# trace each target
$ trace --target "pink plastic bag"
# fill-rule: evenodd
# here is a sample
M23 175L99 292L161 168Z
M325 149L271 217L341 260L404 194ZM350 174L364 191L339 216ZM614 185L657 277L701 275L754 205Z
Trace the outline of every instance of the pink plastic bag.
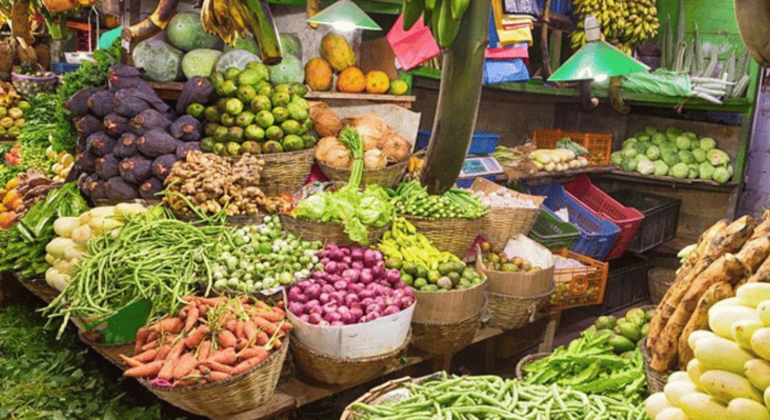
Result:
M388 33L386 37L394 52L399 63L404 71L408 71L424 62L440 55L441 51L430 31L424 24L420 17L409 31L403 31L403 15L401 15Z

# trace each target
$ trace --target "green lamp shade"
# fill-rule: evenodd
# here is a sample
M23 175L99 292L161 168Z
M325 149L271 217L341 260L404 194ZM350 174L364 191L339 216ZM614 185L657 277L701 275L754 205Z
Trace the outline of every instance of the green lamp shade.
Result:
M307 20L308 23L314 23L334 26L338 30L347 31L355 29L382 30L382 28L375 22L361 9L350 0L340 0Z
M607 77L618 76L639 72L648 71L649 67L635 59L630 57L611 45L603 41L594 41L586 44L556 70L548 80L550 82L563 82L568 81L591 80L601 81Z

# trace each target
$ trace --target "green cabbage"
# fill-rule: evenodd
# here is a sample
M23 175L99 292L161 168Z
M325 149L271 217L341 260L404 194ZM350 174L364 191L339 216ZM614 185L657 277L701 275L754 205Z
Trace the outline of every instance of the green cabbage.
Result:
M700 148L707 152L708 151L712 149L716 148L716 142L713 138L707 137L705 137L700 139L699 144Z
M680 162L680 158L677 152L671 151L662 155L662 159L667 165L672 166Z
M611 153L611 164L616 166L620 166L622 163L623 159L622 152L618 151Z
M659 145L666 141L667 139L665 135L661 133L656 133L651 136L651 142L656 145Z
M628 158L623 161L621 166L624 171L632 172L636 169L637 163L638 162L634 159L632 158Z
M708 162L704 162L699 165L699 176L701 179L708 180L712 179L712 177L715 171L715 168Z
M687 164L681 162L672 166L669 172L670 175L680 179L686 179L689 172L689 168Z
M675 140L677 137L681 135L682 131L681 129L677 127L671 126L666 129L665 134L667 138L671 141Z
M689 138L690 140L694 142L698 140L698 139L697 135L694 132L688 131L684 132L680 135Z
M717 166L725 166L730 164L729 156L723 151L719 149L712 149L707 152L707 158L710 164L716 167Z
M678 153L681 162L685 163L686 164L691 164L696 162L695 158L692 152L691 152L687 150L683 150Z
M689 150L690 148L691 142L690 138L684 136L680 136L675 139L675 143L676 147L680 150Z
M631 148L627 148L622 150L621 152L623 157L627 159L629 159L635 157L638 153L636 149L632 147Z
M639 140L638 142L634 144L634 148L638 153L643 154L645 153L647 148L652 145L649 141L645 141Z
M652 160L657 160L660 156L660 149L657 145L652 145L647 148L645 153L648 158Z
M652 162L648 160L643 160L645 161L640 161L637 165L636 169L640 174L645 175L649 175L653 173L654 171L655 166Z
M631 148L636 144L638 140L637 139L632 137L625 140L622 145L622 149L626 149Z
M703 149L699 148L697 148L691 151L694 157L696 162L699 163L705 162L707 158L706 153Z
M687 178L690 179L694 179L698 177L699 173L699 165L694 163L688 165L689 170Z
M657 132L657 128L651 125L647 125L644 130L645 132L646 133L651 136L655 135Z
M654 175L659 176L664 176L668 173L669 167L664 161L660 160L654 162Z
M723 184L729 181L731 177L731 175L727 167L719 167L714 170L712 177L713 180L719 182L717 183Z

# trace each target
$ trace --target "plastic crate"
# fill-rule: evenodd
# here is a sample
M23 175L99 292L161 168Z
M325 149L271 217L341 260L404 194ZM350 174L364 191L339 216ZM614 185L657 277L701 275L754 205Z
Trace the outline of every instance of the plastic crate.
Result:
M528 193L536 195L546 196L543 206L554 213L563 208L567 209L569 213L569 221L579 229L580 236L571 250L578 253L601 261L605 260L620 230L616 225L595 215L563 188L556 180L547 185L530 186Z
M455 185L459 188L466 189L470 188L473 184L476 178L480 178L479 177L476 177L472 178L462 178L457 180ZM490 175L486 176L484 176L480 177L494 182L498 178L494 175Z
M497 146L500 136L498 135L480 132L475 132L473 135L471 144L468 151L468 154L492 154ZM432 132L428 130L423 130L418 132L416 143L416 151L428 147Z
M609 262L609 274L602 304L586 308L587 311L597 316L606 315L639 303L649 299L648 272L654 265L652 261L640 255L627 254L623 258Z
M554 252L555 255L576 260L583 264L583 267L561 268L554 270L555 291L549 298L546 308L548 312L560 311L577 307L602 304L608 279L608 263L601 262L565 249Z
M564 186L566 190L597 216L608 220L615 224L620 230L606 258L609 260L621 257L636 234L645 216L635 208L625 206L591 183L589 177L585 175L580 175Z
M535 129L533 132L533 140L539 149L552 149L556 148L556 143L563 138L568 137L574 142L582 145L589 153L588 160L592 166L609 166L612 146L612 134L594 133L588 133L558 130L548 129Z
M63 73L72 72L77 70L80 64L73 64L65 62L52 62L51 65L51 70L56 73Z
M644 214L644 218L636 234L627 247L628 251L640 253L645 252L675 237L677 229L681 200L674 198L639 192L632 190L621 190L608 194L622 204L626 206L635 208Z
M571 248L580 237L580 231L572 224L561 220L546 209L541 209L541 213L532 228L528 236L545 247L552 250L556 250L564 248L567 249Z

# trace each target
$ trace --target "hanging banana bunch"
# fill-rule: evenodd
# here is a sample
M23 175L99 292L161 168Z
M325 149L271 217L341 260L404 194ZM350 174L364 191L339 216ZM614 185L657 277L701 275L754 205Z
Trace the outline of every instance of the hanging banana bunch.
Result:
M230 45L234 45L238 39L246 36L246 31L249 30L257 39L262 56L262 61L267 64L278 64L281 60L281 48L277 30L268 5L264 1L256 0L204 0L201 10L201 19L205 30L210 33L218 35L225 42Z
M404 30L409 30L417 21L422 15L423 21L430 29L439 46L443 48L449 48L454 42L460 27L461 20L470 3L471 0L404 0L402 13L404 14L403 23ZM479 1L489 1L487 0L476 0Z
M588 16L593 16L599 21L605 40L630 56L634 47L642 44L655 36L660 25L657 18L657 11L654 0L575 0L573 13L579 18L576 31L571 34L571 45L574 51L585 44L584 21Z

